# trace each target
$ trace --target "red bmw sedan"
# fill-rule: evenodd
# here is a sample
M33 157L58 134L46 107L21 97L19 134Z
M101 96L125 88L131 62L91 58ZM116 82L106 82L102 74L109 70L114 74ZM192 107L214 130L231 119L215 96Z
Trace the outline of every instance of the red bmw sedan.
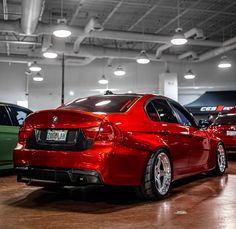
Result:
M221 140L208 131L200 129L189 112L176 102L160 95L122 94L124 95L114 95L94 96L78 99L58 109L35 112L26 119L20 131L18 143L14 151L14 163L18 181L28 183L37 182L41 186L47 183L56 183L62 185L86 185L90 184L111 185L121 185L134 186L140 195L147 199L162 199L168 194L172 182L181 178L204 172L209 172L216 175L221 175L226 171L227 163L224 145Z
M231 152L232 151L236 151L236 114L234 113L228 113L230 114L222 115L221 115L218 117L216 119L208 128L208 130L215 134L217 137L221 138L225 145L227 151Z

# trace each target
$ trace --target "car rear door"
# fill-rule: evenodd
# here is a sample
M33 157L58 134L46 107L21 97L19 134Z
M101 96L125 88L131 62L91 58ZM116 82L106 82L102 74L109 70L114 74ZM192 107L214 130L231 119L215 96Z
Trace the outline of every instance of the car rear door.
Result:
M175 112L180 125L186 128L188 133L187 137L188 137L190 142L188 151L190 172L194 172L194 170L198 171L202 166L206 165L208 161L210 148L210 144L208 136L206 132L206 131L199 130L199 129L195 121L192 117L182 106L177 103L173 101L170 101L170 103L173 108Z
M5 105L0 105L0 153L0 169L4 169L11 168L12 166L12 153L17 141L17 139L19 127L14 127L9 115L9 112Z
M150 118L153 122L153 126L154 132L157 136L162 138L168 146L170 150L172 163L173 163L173 167L174 177L184 175L188 170L188 151L190 142L189 133L189 128L179 124L177 118L169 104L165 99L161 99L157 98L152 100L146 107L146 110ZM153 110L152 105L155 109L157 114L155 115ZM154 117L158 115L158 118Z

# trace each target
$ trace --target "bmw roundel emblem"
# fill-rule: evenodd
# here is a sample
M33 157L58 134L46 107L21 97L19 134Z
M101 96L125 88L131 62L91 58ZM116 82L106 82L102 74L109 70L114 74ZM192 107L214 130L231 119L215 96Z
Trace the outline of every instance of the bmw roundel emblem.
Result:
M53 123L57 123L58 121L58 117L57 116L53 116Z

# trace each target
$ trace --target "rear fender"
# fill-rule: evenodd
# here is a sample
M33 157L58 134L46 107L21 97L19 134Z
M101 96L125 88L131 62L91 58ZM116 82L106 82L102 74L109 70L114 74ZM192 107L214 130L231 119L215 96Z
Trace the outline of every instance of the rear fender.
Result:
M155 151L159 148L164 148L168 149L168 147L165 141L160 137L151 133L133 132L125 132L127 133L123 133L123 144L129 147L130 147L141 150L152 152L157 152Z

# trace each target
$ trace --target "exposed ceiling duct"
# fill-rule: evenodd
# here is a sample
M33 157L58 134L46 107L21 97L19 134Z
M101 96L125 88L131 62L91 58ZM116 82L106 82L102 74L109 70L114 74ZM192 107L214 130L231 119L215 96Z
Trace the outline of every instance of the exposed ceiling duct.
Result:
M98 22L98 19L93 17L94 18L91 18L86 26L85 25L84 32L84 36L79 36L76 40L74 44L74 52L78 52L79 50L80 45L83 41L89 34L90 32L95 31L102 31L104 29L102 25Z
M186 52L178 56L179 61L180 60L187 59L194 60L198 60L199 58L197 54L195 53L197 52L189 51L187 52Z
M172 37L168 36L157 35L147 34L132 32L115 31L111 30L97 31L92 31L88 34L84 34L84 29L80 27L68 26L68 29L72 32L72 36L75 37L83 36L88 37L104 39L109 39L113 40L126 41L145 42L150 43L159 43L164 44L169 43ZM22 33L21 29L20 29L17 21L0 21L0 31L9 31L14 32L18 34ZM52 35L53 33L57 27L57 25L51 25L40 23L39 23L36 30L34 34L37 35L45 34ZM203 46L212 47L219 47L222 45L221 42L212 41L208 40L199 40L189 39L188 44L191 45Z
M73 49L73 45L66 45L63 52L68 60L67 64L72 66L75 61L75 57L79 58L79 62L77 59L77 63L80 62L80 65L90 64L95 58L100 58L100 59L104 58L115 59L125 59L136 60L137 56L137 52L133 50L119 50L111 48L96 47L87 45L81 45L79 54L74 53ZM49 60L42 57L41 53L41 49L37 49L28 55L30 56L18 55L12 55L11 57L5 56L0 56L0 62L24 63L32 62L37 60L37 63L48 65L61 63L60 59L51 59ZM159 61L178 62L182 62L175 57L176 56L164 55L161 57L163 58L158 60L155 58L155 54L149 54L149 59L153 61Z
M205 37L202 30L197 28L194 28L184 33L185 38L190 39L188 38L193 38L195 40L204 40L205 38ZM160 58L163 52L164 51L169 48L173 46L173 43L172 45L169 41L169 43L161 46L157 49L156 54L156 58ZM190 43L187 43L191 45L191 41Z
M66 58L65 61L66 65L71 65L69 66L74 65L76 66L80 65L79 66L83 65L87 65L94 61L97 58L93 57L78 57L74 58L70 57L71 58Z
M42 8L42 4L43 0L22 0L21 10L22 12L21 21L21 25L22 29L25 34L29 35L34 33L38 24L39 16L40 18Z
M198 60L199 62L204 61L205 61L212 58L223 54L232 50L236 49L236 43L233 44L228 46L227 46L215 49L205 53L199 56L199 60Z

